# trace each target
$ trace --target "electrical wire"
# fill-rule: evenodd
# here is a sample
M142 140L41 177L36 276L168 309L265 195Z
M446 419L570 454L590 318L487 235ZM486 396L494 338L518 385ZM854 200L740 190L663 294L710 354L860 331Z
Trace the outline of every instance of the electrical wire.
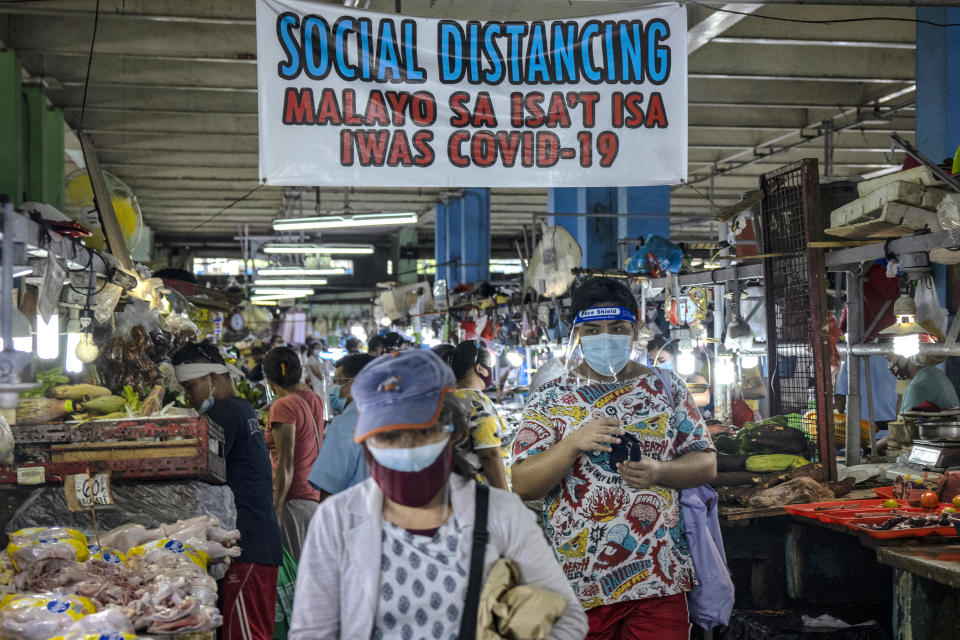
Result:
M902 22L926 25L943 28L960 26L960 23L940 23L926 19L878 16L869 16L853 18L824 19L820 20L793 18L788 18L769 16L712 6L697 0L685 0L686 3L696 5L712 11L733 14L751 18L792 23L824 25L850 23L883 21L894 22Z
M80 123L79 129L82 134L84 130L85 109L93 56L98 27L99 17L100 0L96 0L93 30L88 56L87 67L84 81L81 108Z
M219 216L234 206L238 204L257 191L264 185L259 184L237 199L236 199L214 214L178 238L176 242L180 242L190 235L218 217Z

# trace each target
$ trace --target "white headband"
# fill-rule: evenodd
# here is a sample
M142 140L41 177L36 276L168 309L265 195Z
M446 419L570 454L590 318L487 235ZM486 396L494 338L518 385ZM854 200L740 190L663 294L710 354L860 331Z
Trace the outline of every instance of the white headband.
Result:
M181 383L203 377L212 374L228 374L238 377L243 377L243 373L237 368L231 365L212 363L185 363L174 367L177 380Z

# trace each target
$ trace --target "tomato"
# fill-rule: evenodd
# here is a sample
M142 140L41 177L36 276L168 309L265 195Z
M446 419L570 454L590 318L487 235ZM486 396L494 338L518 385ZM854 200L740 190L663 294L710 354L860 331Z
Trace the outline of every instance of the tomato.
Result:
M939 497L937 493L931 491L927 491L922 494L920 501L920 506L923 508L935 508L939 503Z
M885 499L881 506L885 508L897 508L901 505L894 499Z

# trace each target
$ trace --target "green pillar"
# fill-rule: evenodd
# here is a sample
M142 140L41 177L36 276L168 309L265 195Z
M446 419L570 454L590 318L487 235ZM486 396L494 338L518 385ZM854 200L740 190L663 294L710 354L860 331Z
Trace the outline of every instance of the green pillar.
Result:
M21 66L15 53L10 50L0 51L0 192L8 195L14 204L24 201L26 187L25 136L23 98L21 87Z
M64 122L62 113L59 108L48 106L46 96L41 87L25 87L24 94L26 99L27 121L27 200L47 203L56 206L60 188L64 175Z

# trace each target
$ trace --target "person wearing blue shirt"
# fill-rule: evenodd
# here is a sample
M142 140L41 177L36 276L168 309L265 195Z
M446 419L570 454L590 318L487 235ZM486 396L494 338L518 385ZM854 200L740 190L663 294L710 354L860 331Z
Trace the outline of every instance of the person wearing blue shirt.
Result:
M873 418L878 427L877 437L884 437L887 423L897 419L897 378L891 373L886 360L882 355L869 356L869 364ZM840 413L846 414L846 397L849 392L849 385L847 363L845 360L841 365L836 380L835 390L836 410ZM861 359L859 392L861 397L861 411L860 416L862 420L870 420L867 387L866 362Z
M308 477L308 482L316 489L332 495L345 490L365 480L369 475L362 446L353 440L358 417L357 405L352 401L351 392L352 381L362 369L377 358L369 354L358 353L349 355L337 361L332 393L345 402L342 412L326 427L323 444Z

